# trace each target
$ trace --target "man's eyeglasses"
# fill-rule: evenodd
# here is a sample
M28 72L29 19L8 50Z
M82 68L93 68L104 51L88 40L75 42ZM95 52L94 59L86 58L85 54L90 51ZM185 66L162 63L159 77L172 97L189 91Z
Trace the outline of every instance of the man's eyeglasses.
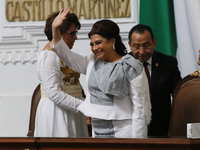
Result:
M148 50L152 48L150 47L145 47L147 46L141 47L139 47L133 46L133 49L136 50L141 50L139 49Z
M65 32L69 34L73 37L75 37L78 33L78 31L74 31L70 32L71 31L67 31Z

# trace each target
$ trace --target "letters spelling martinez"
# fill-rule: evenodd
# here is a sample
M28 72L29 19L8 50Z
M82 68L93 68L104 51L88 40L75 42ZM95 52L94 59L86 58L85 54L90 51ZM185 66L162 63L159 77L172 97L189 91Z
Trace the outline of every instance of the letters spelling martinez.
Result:
M88 20L93 19L114 18L129 18L131 15L131 4L130 0L6 0L6 18L8 22L14 22L35 21L45 21L48 15L55 11L59 10L62 8L71 7L71 12L76 14L79 18L80 19Z

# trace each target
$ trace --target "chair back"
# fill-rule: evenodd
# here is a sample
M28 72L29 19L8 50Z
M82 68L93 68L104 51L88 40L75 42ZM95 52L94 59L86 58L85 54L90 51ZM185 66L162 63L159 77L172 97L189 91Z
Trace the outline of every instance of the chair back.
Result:
M30 115L29 122L29 127L27 136L29 136L33 137L34 135L35 123L35 119L37 107L41 97L40 84L35 88L35 89L32 96L31 105Z
M169 137L187 137L187 123L200 123L200 77L198 76L194 76L194 74L191 74L182 79L177 85L174 91L174 93L172 103L172 107L170 120L169 133Z

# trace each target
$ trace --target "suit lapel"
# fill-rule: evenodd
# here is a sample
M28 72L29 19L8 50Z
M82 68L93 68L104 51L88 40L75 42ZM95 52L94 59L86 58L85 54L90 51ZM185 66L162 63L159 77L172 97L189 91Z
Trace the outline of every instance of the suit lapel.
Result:
M158 54L155 50L152 57L152 70L151 74L150 87L150 93L151 97L153 92L154 94L154 91L157 86L160 73L160 62L161 62L159 58Z
M155 89L156 89L158 82L158 81L160 74L161 60L158 52L154 50L154 52L152 58L152 65L151 72L150 87L150 95L152 98L152 92L153 94ZM133 56L132 52L128 53Z

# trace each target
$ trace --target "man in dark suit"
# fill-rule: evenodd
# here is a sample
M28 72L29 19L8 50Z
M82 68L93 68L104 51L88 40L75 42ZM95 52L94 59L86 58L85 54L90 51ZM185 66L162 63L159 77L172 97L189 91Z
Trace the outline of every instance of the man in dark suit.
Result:
M131 29L129 33L129 44L131 52L129 53L132 55L142 63L147 62L148 64L147 69L150 75L149 88L150 86L150 94L152 109L152 119L148 127L148 137L158 137L167 136L168 134L169 125L171 108L171 97L173 93L174 89L176 85L181 79L180 72L177 65L177 59L171 56L166 55L161 53L154 50L156 44L156 40L154 37L151 27L146 25L138 24Z

